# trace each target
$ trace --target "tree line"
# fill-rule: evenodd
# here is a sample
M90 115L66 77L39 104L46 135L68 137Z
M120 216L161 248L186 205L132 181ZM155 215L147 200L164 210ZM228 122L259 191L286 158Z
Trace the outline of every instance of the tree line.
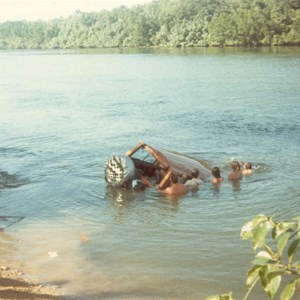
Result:
M68 18L59 18L48 21L8 21L0 24L0 49L53 49L86 48L137 47L204 47L215 46L219 47L232 46L262 46L285 45L300 45L300 0L155 0L150 3L129 8L122 6L111 11L90 12L88 13L77 11Z

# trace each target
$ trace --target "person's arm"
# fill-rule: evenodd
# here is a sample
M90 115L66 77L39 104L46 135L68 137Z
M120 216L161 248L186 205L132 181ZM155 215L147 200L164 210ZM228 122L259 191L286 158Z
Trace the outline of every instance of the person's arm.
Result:
M168 187L162 190L159 189L159 192L165 194L171 194L171 190L170 187Z
M152 183L143 175L141 175L141 181L148 187L153 187Z

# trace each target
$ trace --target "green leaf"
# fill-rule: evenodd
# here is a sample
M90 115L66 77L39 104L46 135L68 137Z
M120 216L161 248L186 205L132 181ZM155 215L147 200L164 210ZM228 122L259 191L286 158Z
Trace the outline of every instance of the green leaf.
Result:
M214 295L212 296L211 296L205 299L208 300L220 300L220 295Z
M246 225L245 223L241 230L240 237L245 240L251 238L252 236L253 224L252 220L251 222L247 222Z
M291 233L287 232L280 236L280 238L278 240L277 245L278 255L281 256L282 256L284 250L289 239L291 235Z
M265 242L265 239L269 232L273 229L274 225L274 223L269 221L264 221L259 224L256 227L253 231L252 246L255 251L258 247L259 247L263 246Z
M276 227L274 227L272 231L272 234L271 235L273 240L275 241L276 239Z
M271 299L273 299L277 292L280 286L281 280L281 275L275 275L277 276L272 277L274 276L270 277L268 275L268 283L265 289L265 290L268 294Z
M294 281L286 285L286 286L283 290L280 296L280 300L288 300L292 298L295 292L296 288L296 284L297 280L294 280Z
M272 259L272 257L268 252L264 251L261 251L257 253L256 256L257 257L262 257L270 259Z
M234 300L232 296L232 293L230 292L225 294L219 295L214 295L207 298L205 299L208 300Z
M258 265L254 265L247 273L247 277L246 284L249 289L253 287L254 284L259 276L259 271L260 273L261 267Z
M275 235L275 239L277 239L277 238L288 230L292 228L294 225L295 227L295 222L281 222L276 225L275 230L276 234Z
M298 216L291 219L298 221L299 223L300 221L300 216Z
M271 248L267 245L264 245L264 247L267 252L272 258L273 259L275 255Z
M254 228L260 223L263 221L265 221L269 219L266 215L261 214L257 216L252 220L253 225L253 229Z
M260 272L259 275L262 285L265 291L268 295L270 299L273 299L277 292L280 286L281 280L281 275L278 271L278 267L273 265L269 265L262 267Z
M281 276L285 274L286 274L286 272L282 270L280 271L281 270L277 270L279 271L269 272L267 276L269 280L270 280L277 276Z
M241 231L240 235L242 239L248 239L252 237L252 231L257 225L263 221L269 220L267 219L269 218L264 215L259 215L252 220L252 221L245 223L241 230Z
M261 283L264 289L265 289L268 283L267 276L266 276L268 272L268 270L266 266L262 267L259 273L259 278L260 276Z
M276 264L277 262L277 261L272 259L271 255L267 252L263 251L260 251L256 256L254 260L253 259L252 264L260 266L264 266Z
M292 266L295 266L293 267L300 271L300 260L293 262ZM300 282L299 283L300 285Z
M293 258L296 253L296 251L298 247L300 242L300 238L298 238L294 240L288 249L288 254L289 262L291 262Z
M240 233L240 237L245 240L250 238L252 237L253 223L251 222L247 222L242 228Z

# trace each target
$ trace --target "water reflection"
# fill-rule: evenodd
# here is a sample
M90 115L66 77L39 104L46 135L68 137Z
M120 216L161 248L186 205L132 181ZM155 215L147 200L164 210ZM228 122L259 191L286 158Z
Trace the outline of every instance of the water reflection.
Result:
M48 51L45 53L66 54L92 54L96 55L103 54L124 54L150 54L173 55L210 55L239 54L239 55L243 54L247 55L252 54L262 54L269 55L273 54L288 55L292 55L299 56L299 47L268 47L246 48L229 47L221 48L216 48L196 47L194 48L163 48L165 49L157 48L112 48L98 49L92 48L60 51L54 50Z
M109 201L110 200L113 205L118 207L123 206L128 206L137 196L137 191L136 193L133 189L119 188L115 188L111 186L107 186L106 191L106 197Z
M180 201L181 200L182 200L188 196L186 195L179 195L181 196L176 195L172 195L164 194L165 195L160 195L160 198L164 200L162 201L169 202L172 206L176 206L177 207Z
M114 188L110 186L106 186L106 198L114 209L112 213L112 217L116 223L122 223L126 218L135 222L141 222L147 224L159 224L166 221L170 216L178 212L181 201L185 196L180 197L163 195L154 189L149 188L144 191L137 192L132 189Z
M220 188L222 184L221 181L220 183L216 183L212 184L211 189L212 190L214 194L216 194L220 193Z
M108 185L106 188L106 198L111 201L112 205L118 207L124 207L122 206L128 207L132 205L134 201L139 200L144 200L149 199L153 200L162 204L171 204L171 206L177 206L180 201L181 200L187 197L187 195L172 195L162 194L154 189L149 188L144 191L135 191L134 189L118 188L113 187ZM198 193L193 191L192 195L196 195Z
M237 179L238 180L232 180L231 183L232 183L232 187L233 191L240 191L241 189L241 180Z

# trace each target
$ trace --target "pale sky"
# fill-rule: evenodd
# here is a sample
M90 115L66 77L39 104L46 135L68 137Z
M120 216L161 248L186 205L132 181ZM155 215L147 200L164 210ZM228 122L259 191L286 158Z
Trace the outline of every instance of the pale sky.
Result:
M153 0L81 0L77 1L71 0L57 0L53 1L45 0L0 0L0 23L9 20L13 21L18 20L28 20L33 21L41 19L42 20L47 20L59 17L67 17L77 10L79 10L83 12L100 11L104 9L109 10L123 5L130 7L140 4L150 3Z

